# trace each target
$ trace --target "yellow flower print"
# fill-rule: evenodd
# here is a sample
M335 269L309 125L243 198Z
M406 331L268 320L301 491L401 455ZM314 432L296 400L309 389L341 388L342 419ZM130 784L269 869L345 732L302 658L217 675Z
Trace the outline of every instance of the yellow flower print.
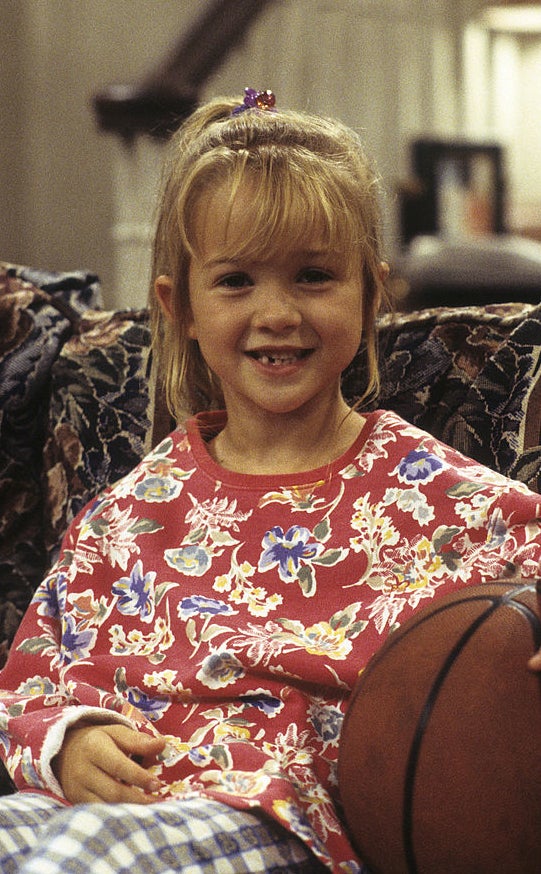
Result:
M304 633L305 645L306 651L311 654L325 656L334 660L343 660L350 653L352 646L351 641L346 638L346 628L332 628L330 624L324 620L307 628Z
M249 562L245 561L238 563L238 557L239 545L234 551L232 558L231 569L229 573L216 577L213 587L216 592L230 592L229 601L238 604L246 604L250 615L266 617L270 611L276 609L282 602L282 596L277 594L269 596L266 589L261 586L254 586L250 579L255 575L256 568Z
M343 610L337 612L327 621L323 620L307 628L299 621L283 619L278 620L287 633L282 635L284 642L304 649L307 653L318 656L322 656L334 660L344 660L350 652L352 648L351 640L359 635L366 628L366 621L358 621L356 617L362 602L354 602Z
M201 776L200 780L214 784L210 787L215 791L234 796L255 797L265 792L271 782L271 778L266 774L260 772L238 771L233 770L227 771L223 771L213 770L204 772Z
M393 587L393 593L414 593L433 587L435 580L440 579L448 570L443 557L435 551L433 542L424 536L412 544L412 553L402 565L397 564L394 570L395 581Z
M256 600L265 597L260 594L255 594L261 590L258 589L246 594L245 600L248 605L248 613L250 613L254 616L267 616L270 610L275 610L282 602L282 596L275 594L263 600Z
M282 653L288 653L303 649L309 654L336 660L343 660L351 650L350 642L366 629L367 621L356 618L361 606L361 602L354 602L344 609L333 614L328 621L324 620L306 629L301 621L281 618L275 622L269 621L265 625L249 623L247 628L239 628L238 633L223 643L237 653L245 649L252 666L262 662L266 665Z
M167 784L159 790L158 794L169 797L180 797L184 799L187 797L199 797L199 793L196 793L192 788L191 783L194 779L194 775L189 775L185 780L176 780L169 784Z
M237 740L242 741L250 739L251 735L250 729L247 725L235 724L229 722L216 725L214 729L214 742L217 743L223 741L224 739L231 740Z
M325 503L323 498L318 498L315 493L317 489L325 484L323 480L306 486L294 486L290 488L283 488L278 492L270 492L263 496L258 504L261 508L272 503L288 504L292 507L293 511L298 511L313 512L319 509Z
M232 581L227 575L223 574L216 577L213 586L214 590L221 593L231 590Z
M134 655L147 657L151 663L160 663L165 657L163 651L171 647L175 639L169 625L169 616L166 621L160 616L155 623L153 631L146 635L137 629L132 629L126 636L124 627L116 624L110 628L109 633L111 640L111 654L117 656Z
M273 802L273 809L278 817L286 822L291 822L294 818L290 815L293 812L298 815L298 807L291 798L286 799L278 799Z
M384 505L380 503L370 504L368 494L356 500L354 506L355 512L351 520L351 527L360 533L360 537L351 539L350 544L356 552L365 552L369 553L375 550L378 555L382 547L395 545L399 539L399 532L394 526L392 519L384 514Z
M298 726L294 723L290 723L285 732L279 732L273 743L263 742L263 751L277 762L282 770L286 771L293 766L310 766L316 753L315 747L311 745L311 736L309 731L305 730L299 733Z
M154 686L160 690L172 690L174 681L177 675L177 671L171 670L166 670L158 672L154 672L151 674L146 674L144 677L144 681L146 685Z
M165 735L166 741L166 745L158 757L159 761L166 767L171 767L181 760L188 756L192 745L175 736L169 735Z
M191 696L191 690L184 687L182 682L175 682L177 676L177 672L172 670L159 671L144 675L144 682L146 686L156 688L157 692L163 694L174 693L178 700L190 700Z
M5 763L7 769L11 774L19 767L22 761L23 757L23 749L21 745L17 745L14 751L11 755L6 758Z
M282 799L277 799L273 801L273 809L276 815L284 822L289 824L293 832L306 840L310 840L314 846L317 846L323 856L329 858L325 848L307 820L306 815L292 797Z
M432 577L437 574L443 568L443 563L441 557L434 553L432 543L426 537L422 537L419 542L415 545L414 560L415 573L409 577L407 591L413 591L422 588L429 584Z

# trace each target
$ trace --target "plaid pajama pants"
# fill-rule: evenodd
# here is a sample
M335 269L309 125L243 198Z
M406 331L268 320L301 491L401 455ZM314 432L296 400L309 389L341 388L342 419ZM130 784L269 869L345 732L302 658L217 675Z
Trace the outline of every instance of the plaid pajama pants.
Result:
M250 812L236 810L218 802L202 798L165 802L148 806L129 804L85 804L67 808L44 795L23 793L0 799L0 873L5 874L144 874L255 874L259 872L310 874L328 871L300 840L272 821Z

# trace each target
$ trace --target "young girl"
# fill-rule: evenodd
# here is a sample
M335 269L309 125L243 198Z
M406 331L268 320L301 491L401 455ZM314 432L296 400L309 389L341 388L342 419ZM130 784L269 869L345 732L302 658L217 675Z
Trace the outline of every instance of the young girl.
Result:
M0 867L3 872L191 872L353 872L361 869L340 817L336 767L341 722L357 675L396 625L441 593L517 572L532 579L541 572L540 496L461 456L387 411L364 413L347 405L341 393L341 374L361 347L367 364L365 398L377 388L375 322L387 272L380 253L377 183L355 134L338 123L274 108L272 94L247 91L245 102L218 100L196 112L172 142L155 248L153 314L156 363L172 410L181 424L134 471L88 506L70 527L58 562L35 595L0 677L1 748L4 761L19 792L0 801Z

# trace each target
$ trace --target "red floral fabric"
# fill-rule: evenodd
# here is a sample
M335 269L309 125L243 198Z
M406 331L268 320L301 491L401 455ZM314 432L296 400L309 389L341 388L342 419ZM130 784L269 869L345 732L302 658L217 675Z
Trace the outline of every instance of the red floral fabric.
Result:
M58 561L39 589L20 627L0 679L0 749L17 788L62 795L50 767L68 726L81 718L124 723L168 736L166 751L154 770L164 783L156 799L204 794L237 807L259 806L307 842L331 871L352 872L360 868L340 819L336 767L341 723L355 678L392 629L433 598L456 588L505 576L518 569L526 579L541 575L541 497L456 452L390 412L369 412L359 438L344 456L323 468L294 476L245 476L219 468L207 452L203 438L223 427L225 414L203 414L169 436L131 472L84 509L70 526Z

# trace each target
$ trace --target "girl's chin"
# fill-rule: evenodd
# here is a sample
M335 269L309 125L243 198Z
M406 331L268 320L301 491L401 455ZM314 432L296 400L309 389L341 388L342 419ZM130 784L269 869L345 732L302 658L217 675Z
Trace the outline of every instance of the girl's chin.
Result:
M248 414L250 417L258 416L266 418L273 417L297 417L301 416L308 418L311 412L325 409L327 416L331 405L329 398L322 398L321 394L311 395L304 394L295 396L287 396L287 392L283 391L277 392L268 391L257 396L246 397L240 400L226 397L226 406L230 419L236 409L244 416Z

